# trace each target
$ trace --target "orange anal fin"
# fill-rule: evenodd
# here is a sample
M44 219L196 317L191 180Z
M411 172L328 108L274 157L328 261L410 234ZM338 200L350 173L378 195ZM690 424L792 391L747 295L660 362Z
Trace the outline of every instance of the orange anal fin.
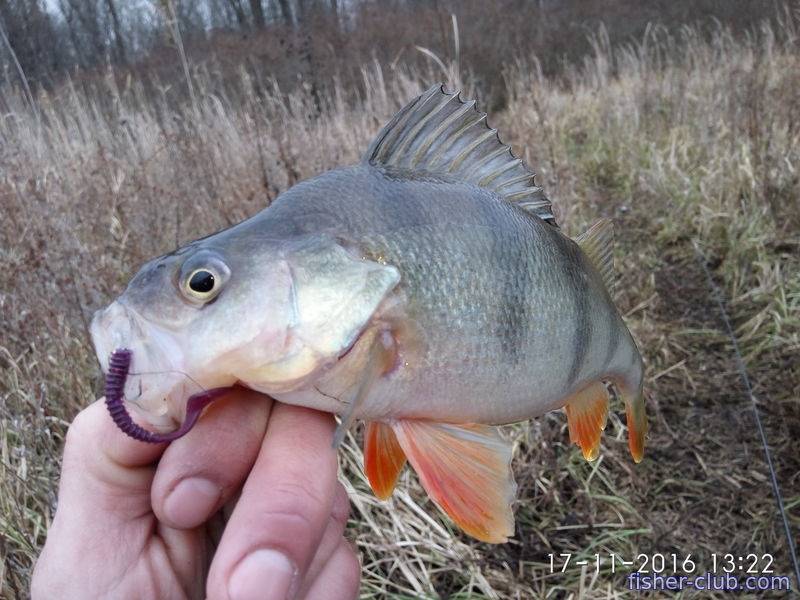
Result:
M511 507L517 489L510 468L511 446L501 438L496 428L482 425L468 424L457 425L415 420L394 421L393 428L399 443L418 475L423 486L431 498L464 532L484 542L502 543L514 534L514 519Z
M599 456L600 441L602 432L606 426L608 410L608 392L602 381L591 384L571 397L565 407L568 421L570 440L579 446L586 460L593 461Z
M626 414L628 433L629 449L634 460L637 464L642 461L644 454L645 439L648 429L648 425L644 401L644 394L640 391L634 395L626 394L623 390L623 396L626 406Z
M400 473L406 461L406 457L394 433L389 425L377 422L368 422L364 440L364 460L365 472L375 495L382 500L388 499L392 493Z

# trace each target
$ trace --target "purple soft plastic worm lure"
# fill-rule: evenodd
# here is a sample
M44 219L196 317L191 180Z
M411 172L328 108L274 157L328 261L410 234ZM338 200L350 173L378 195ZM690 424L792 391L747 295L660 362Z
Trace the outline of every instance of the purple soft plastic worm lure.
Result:
M192 395L187 402L186 417L180 428L173 432L165 434L151 432L146 430L134 422L124 405L124 387L128 374L132 356L132 351L125 348L114 350L110 355L108 371L105 382L105 403L114 422L124 433L137 440L150 443L157 443L170 442L183 436L194 426L204 408L210 403L232 389L231 387L215 388Z

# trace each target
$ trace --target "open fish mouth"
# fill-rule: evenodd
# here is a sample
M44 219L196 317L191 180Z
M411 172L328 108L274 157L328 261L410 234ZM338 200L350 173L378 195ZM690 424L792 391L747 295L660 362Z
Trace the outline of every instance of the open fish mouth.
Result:
M105 383L105 402L114 423L125 433L136 440L149 443L160 443L169 442L181 437L190 431L195 424L205 407L231 390L233 386L221 387L202 391L189 396L186 405L185 419L177 430L167 433L157 433L149 431L134 422L125 405L124 390L132 358L132 351L126 348L118 348L109 355L108 368Z

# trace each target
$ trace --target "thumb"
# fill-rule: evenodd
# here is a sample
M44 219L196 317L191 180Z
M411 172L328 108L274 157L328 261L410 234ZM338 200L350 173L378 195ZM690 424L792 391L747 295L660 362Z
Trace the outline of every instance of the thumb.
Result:
M70 522L79 527L100 528L139 517L150 511L150 489L155 471L155 463L165 450L166 444L152 444L136 441L118 429L109 416L101 399L92 404L77 415L67 432L59 491L59 503L54 525L64 513L68 513Z
M143 517L151 514L150 489L155 471L155 462L164 450L164 445L145 444L129 438L115 426L100 400L80 412L68 429L64 452L57 510L48 532L47 540L35 567L32 579L32 597L39 598L65 596L64 590L85 590L88 582L98 590L110 582L117 584L133 561L131 557L139 556L153 528Z

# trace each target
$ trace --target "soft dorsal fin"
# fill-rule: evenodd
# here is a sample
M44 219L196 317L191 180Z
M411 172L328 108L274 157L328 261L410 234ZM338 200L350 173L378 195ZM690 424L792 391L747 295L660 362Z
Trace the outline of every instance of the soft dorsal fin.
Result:
M590 259L600 274L609 292L613 294L615 285L615 275L613 259L613 248L614 242L613 223L612 219L601 219L592 225L587 231L575 238L576 242Z
M380 132L371 144L364 157L364 161L373 164L446 175L492 190L509 202L513 202L551 224L556 225L550 202L541 188L535 185L533 172L500 140L496 130L489 127L486 114L478 110L474 100L462 101L458 92L448 93L438 83L400 110Z

